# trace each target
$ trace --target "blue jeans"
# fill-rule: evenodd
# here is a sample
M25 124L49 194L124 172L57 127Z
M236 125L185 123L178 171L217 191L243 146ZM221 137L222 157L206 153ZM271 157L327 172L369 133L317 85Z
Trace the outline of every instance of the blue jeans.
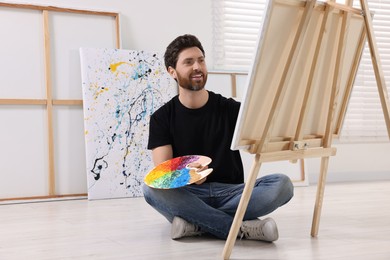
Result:
M164 216L171 222L175 216L181 217L187 221L200 227L201 231L209 233L221 239L226 239L229 233L232 222L244 188L244 184L229 184L212 182L199 185L191 185L175 189L156 189L143 185L143 191L145 200L154 208ZM257 179L243 220L249 220L266 215L288 202L293 197L293 186L289 177L282 174L271 174Z

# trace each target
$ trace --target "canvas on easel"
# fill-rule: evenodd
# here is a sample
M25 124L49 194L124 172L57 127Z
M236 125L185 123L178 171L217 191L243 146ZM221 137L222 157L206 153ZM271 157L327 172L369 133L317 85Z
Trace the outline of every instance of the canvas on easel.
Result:
M325 2L290 0L270 0L264 15L254 60L248 79L246 92L239 114L231 149L245 150L254 155L254 161L223 252L224 259L229 259L235 241L258 173L262 163L287 160L292 161L314 157L321 157L321 172L317 190L317 195L313 218L311 236L317 236L329 157L336 155L336 149L331 146L333 136L339 132L348 102L365 42L368 37L376 70L377 81L388 130L390 137L389 101L375 50L372 32L371 16L365 1L361 0L362 10L351 7L352 3L340 4L331 1Z

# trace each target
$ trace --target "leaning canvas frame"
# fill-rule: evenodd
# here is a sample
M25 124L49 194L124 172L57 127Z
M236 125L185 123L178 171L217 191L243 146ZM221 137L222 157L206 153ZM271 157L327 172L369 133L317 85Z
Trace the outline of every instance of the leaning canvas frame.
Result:
M292 0L270 0L267 5L258 41L256 55L248 78L246 94L240 110L231 149L241 149L256 155L243 192L223 253L224 259L229 259L235 241L261 164L267 162L289 160L293 161L313 157L321 157L321 169L313 218L311 236L317 236L327 169L330 156L335 155L336 149L331 146L333 136L338 134L342 123L356 74L365 41L367 36L370 47L379 92L390 138L389 100L373 35L371 16L366 1L361 0L362 10L352 8L352 2L344 5L333 2L324 2Z
M42 184L42 187L47 187L47 191L34 196L22 197L1 198L0 200L37 199L45 199L81 196L84 197L85 193L79 194L64 194L59 191L58 182L60 178L58 178L58 167L59 163L55 159L57 144L55 138L56 116L55 109L60 106L73 107L77 107L82 105L82 100L64 98L66 99L59 98L55 96L55 90L52 79L57 76L53 70L56 63L60 62L57 56L53 55L53 49L57 48L55 39L60 34L52 16L56 14L65 15L71 20L73 13L84 19L91 21L94 17L99 18L110 17L113 24L112 28L113 32L113 47L120 48L121 44L119 13L68 8L53 6L49 6L29 4L0 2L0 8L18 12L22 15L26 15L32 11L36 11L36 15L42 20L42 32L37 31L37 35L42 39L40 41L43 46L43 55L42 74L45 93L45 97L39 98L32 97L24 98L5 98L0 95L0 108L3 105L8 105L34 109L40 107L45 110L46 132L46 146L47 151L45 163L48 173L45 182L48 184ZM105 31L99 31L102 40L109 37ZM101 42L92 42L100 46ZM20 57L12 57L17 61ZM77 45L73 41L72 46ZM23 35L24 31L18 33ZM21 22L25 23L22 17ZM93 31L93 28L88 29ZM8 34L7 37L12 37Z

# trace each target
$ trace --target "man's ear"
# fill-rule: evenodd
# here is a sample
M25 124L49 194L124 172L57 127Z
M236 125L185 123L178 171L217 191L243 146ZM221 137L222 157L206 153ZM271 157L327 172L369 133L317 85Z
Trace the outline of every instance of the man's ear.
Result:
M176 72L176 71L173 67L169 66L168 69L168 73L176 80L177 79Z

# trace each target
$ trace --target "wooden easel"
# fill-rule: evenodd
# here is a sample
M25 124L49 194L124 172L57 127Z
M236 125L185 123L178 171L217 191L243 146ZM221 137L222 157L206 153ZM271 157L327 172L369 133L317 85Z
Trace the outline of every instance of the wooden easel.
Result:
M311 236L316 237L318 232L326 178L328 169L329 157L336 154L336 148L331 147L333 135L337 134L341 126L347 106L365 41L368 40L373 65L382 107L388 132L390 139L390 104L373 31L372 20L366 0L360 0L362 10L354 9L350 0L344 5L333 2L318 3L314 0L308 0L304 3L291 1L277 0L267 9L252 73L249 77L247 94L241 108L232 147L239 150L244 147L255 156L242 196L223 251L223 259L229 259L260 168L263 162L286 160L295 160L313 157L321 157L321 165L312 224ZM281 32L278 36L272 36L272 29L277 30L289 25L276 23L272 18L282 16L274 13L278 4L297 8L296 12L291 12L292 21L299 17L299 23L294 29L293 37L286 36L284 40L288 50L279 57L271 57L283 51L284 46L280 44L280 50L268 43L276 43L277 37L285 37ZM277 75L273 77L265 71L270 65ZM277 65L274 60L282 60ZM283 14L288 17L291 13ZM260 115L265 109L264 116Z

